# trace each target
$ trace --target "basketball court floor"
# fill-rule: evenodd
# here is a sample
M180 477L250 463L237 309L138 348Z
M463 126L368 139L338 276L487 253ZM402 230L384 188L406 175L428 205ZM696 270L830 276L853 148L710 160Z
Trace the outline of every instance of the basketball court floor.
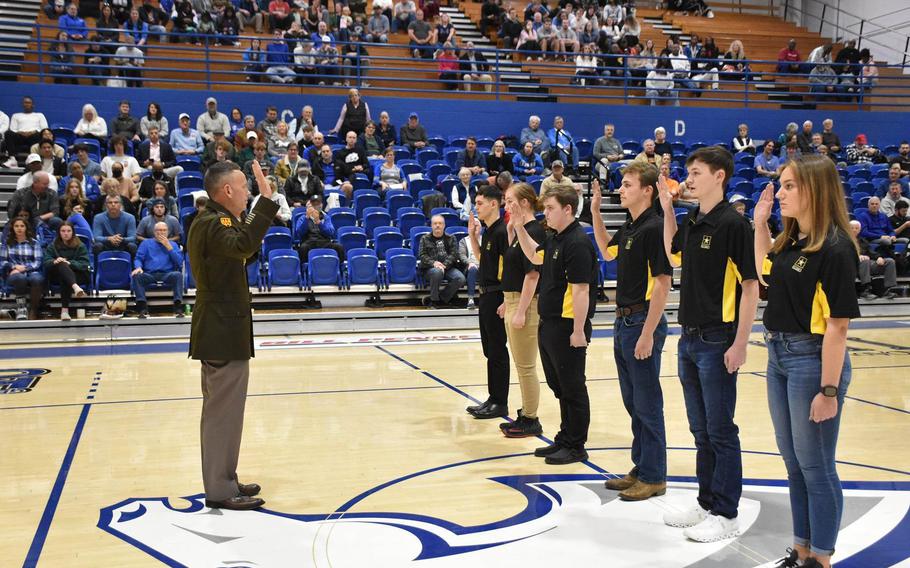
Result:
M59 566L326 567L473 566L740 567L771 566L790 544L790 521L783 463L777 453L765 397L765 352L757 326L739 382L738 413L746 481L739 515L743 532L739 539L712 544L688 543L680 530L663 526L661 514L693 502L694 451L675 368L678 327L667 341L662 366L671 486L666 496L639 503L622 503L602 482L629 470L629 419L620 401L609 328L597 328L586 366L592 410L588 463L550 467L531 453L555 434L559 409L544 383L541 390L544 437L514 440L502 437L495 421L474 421L463 408L486 398L484 364L477 330L258 338L253 362L240 467L241 481L261 483L267 509L243 513L206 509L202 503L199 446L200 383L198 362L187 359L184 340L6 346L2 351L0 497L0 566ZM848 338L855 372L845 406L837 457L845 491L844 520L835 557L838 567L910 566L910 320L865 319L853 323ZM514 371L510 407L513 417L521 401Z

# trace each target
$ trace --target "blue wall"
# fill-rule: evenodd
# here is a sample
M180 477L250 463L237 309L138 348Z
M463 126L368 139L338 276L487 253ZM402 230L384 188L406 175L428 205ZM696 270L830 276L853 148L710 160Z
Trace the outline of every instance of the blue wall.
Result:
M840 111L832 112L738 108L686 108L580 104L477 101L409 98L373 97L367 92L365 97L376 120L381 110L389 111L393 124L401 126L410 112L416 110L429 134L495 136L506 134L518 135L532 113L539 115L545 128L549 128L556 113L565 116L567 129L577 138L584 137L593 140L600 136L605 122L615 123L619 139L642 139L652 136L654 127L665 126L671 140L678 138L688 141L732 139L740 122L749 124L753 138L761 139L778 136L788 122L813 121L819 131L823 119L829 117L835 119L835 128L845 145L858 133L866 133L871 144L882 146L910 137L906 128L910 121L910 113ZM159 102L173 129L179 112L187 112L194 118L204 110L204 100L209 96L218 97L220 111L227 113L233 105L262 119L267 103L296 116L304 104L314 106L317 123L324 132L333 128L345 98L341 96L144 89L123 89L99 87L19 83L1 83L0 108L9 115L20 110L22 96L29 95L34 98L37 110L45 113L50 123L74 125L79 120L82 103L92 102L102 116L108 118L116 114L119 101L128 97L132 102L134 115L141 116L150 101Z

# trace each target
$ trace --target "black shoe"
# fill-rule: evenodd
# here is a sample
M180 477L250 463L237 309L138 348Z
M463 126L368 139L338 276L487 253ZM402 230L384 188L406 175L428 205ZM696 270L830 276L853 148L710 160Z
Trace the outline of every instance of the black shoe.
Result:
M889 291L885 293L882 297L888 300L892 300L897 297L897 295L894 291L890 290Z
M503 422L499 424L499 428L503 431L513 426L513 424L519 420L524 416L523 409L517 409L517 417L515 421L511 421Z
M509 428L503 428L503 434L508 438L522 438L542 435L542 427L538 418L529 418L521 415L515 422L511 424Z
M139 311L138 318L141 319L147 319L149 316L149 311L146 309L142 309Z
M173 313L176 318L183 318L185 314L184 313L184 309L182 303L175 302L174 305L173 309Z
M869 290L862 292L861 297L862 299L868 301L872 301L878 299L878 297L874 293Z
M774 568L796 568L800 567L797 551L787 548L788 556L779 560Z
M802 568L823 568L822 564L815 559L816 558L809 557L799 566Z
M480 409L472 413L475 419L489 419L505 417L509 415L508 406L504 404L491 403L486 409Z
M488 398L487 400L482 403L478 405L474 405L466 407L466 411L471 414L473 414L480 410L484 410L492 404L492 400Z
M261 490L260 485L255 483L247 484L242 484L238 482L238 488L241 495L249 497L253 497L259 494Z
M545 463L551 465L563 465L580 462L584 461L588 459L588 454L584 449L578 450L567 448L562 448L558 451L545 457Z
M244 495L239 495L222 501L215 501L205 500L206 507L212 508L234 510L250 510L258 508L264 505L264 500L256 497L251 497Z
M546 457L555 454L563 448L558 444L553 444L548 446L536 448L533 454L537 457Z

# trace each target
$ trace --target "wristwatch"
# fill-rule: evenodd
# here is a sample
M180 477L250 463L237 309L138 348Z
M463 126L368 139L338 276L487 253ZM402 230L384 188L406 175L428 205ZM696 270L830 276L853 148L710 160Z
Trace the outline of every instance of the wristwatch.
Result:
M822 386L820 390L821 394L822 394L826 397L830 397L832 398L837 396L838 392L838 387L834 386Z

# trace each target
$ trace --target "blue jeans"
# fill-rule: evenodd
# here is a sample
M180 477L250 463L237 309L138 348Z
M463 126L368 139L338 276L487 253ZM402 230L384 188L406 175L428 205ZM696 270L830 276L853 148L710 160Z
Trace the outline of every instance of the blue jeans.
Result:
M183 276L181 272L172 271L174 272L161 272L153 273L143 272L132 277L132 288L138 302L146 302L146 287L154 286L159 282L172 289L174 302L182 301L183 293Z
M810 406L820 389L822 336L807 334L764 332L768 351L767 382L768 402L778 447L787 469L793 527L794 543L811 547L813 554L833 555L843 509L843 494L836 469L835 454L844 399L851 377L851 363L846 352L838 389L838 414L833 418L817 424L809 420Z
M478 274L478 267L474 266L467 269L466 276L467 294L469 298L475 298L476 282Z
M465 278L461 271L455 268L449 268L444 271L437 268L429 268L426 273L426 277L429 282L431 300L436 301L449 302L457 292L465 284ZM444 290L440 290L444 278L448 282Z
M8 276L7 281L7 286L12 289L15 296L20 297L26 296L31 288L43 289L45 280L44 275L38 270L26 273L18 273Z
M701 507L713 513L731 519L737 517L739 500L742 492L742 462L738 428L734 421L736 398L737 373L728 373L724 363L724 354L734 341L736 330L733 323L698 329L684 328L679 345L678 372L682 386L690 430L694 437L696 448L696 472L699 488L698 501Z
M641 334L647 315L647 310L624 317L617 317L614 323L614 356L619 376L619 382L623 403L630 416L633 436L632 449L633 475L645 483L660 483L666 481L666 441L662 391L659 377L660 373L661 353L667 334L667 320L663 315L654 333L654 342L651 356L643 360L636 359L634 355L635 346Z

